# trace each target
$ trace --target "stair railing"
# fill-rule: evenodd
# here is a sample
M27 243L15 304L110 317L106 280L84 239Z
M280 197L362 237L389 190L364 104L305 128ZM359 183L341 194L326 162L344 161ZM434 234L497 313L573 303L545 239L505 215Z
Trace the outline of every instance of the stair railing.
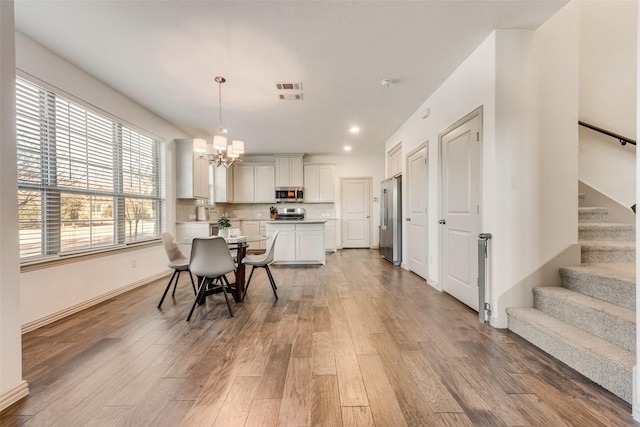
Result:
M488 241L493 236L489 233L483 233L478 236L478 272L479 302L478 306L479 310L479 319L480 323L486 323L491 313L490 304L486 302L486 277L488 253L487 249Z
M611 137L619 140L620 144L623 146L627 144L636 145L636 141L599 127L582 121L578 121L578 124L582 126L593 130Z

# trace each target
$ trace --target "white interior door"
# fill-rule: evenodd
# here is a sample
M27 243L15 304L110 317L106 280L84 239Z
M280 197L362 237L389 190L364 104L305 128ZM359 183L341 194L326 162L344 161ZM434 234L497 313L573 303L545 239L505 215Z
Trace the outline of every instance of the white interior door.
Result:
M477 254L477 239L480 227L480 140L480 118L479 113L441 135L441 192L442 198L441 239L443 290L478 311L478 294L477 279L478 275Z
M371 182L369 178L349 178L342 180L342 194L341 198L342 208L342 244L343 248L370 248L371 224L371 215L370 194Z
M426 146L408 156L407 169L408 174L407 187L407 202L406 200L407 213L406 220L408 244L407 245L409 253L409 269L422 277L426 279L428 271L427 253L427 151Z

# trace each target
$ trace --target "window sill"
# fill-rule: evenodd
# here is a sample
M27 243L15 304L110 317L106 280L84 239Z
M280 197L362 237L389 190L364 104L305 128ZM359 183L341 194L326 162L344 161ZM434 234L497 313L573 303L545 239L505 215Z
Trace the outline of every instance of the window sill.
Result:
M80 262L92 259L100 258L120 253L132 251L147 247L158 246L162 244L159 238L101 249L94 249L80 252L65 254L29 261L25 261L20 264L21 273L33 271L53 267Z

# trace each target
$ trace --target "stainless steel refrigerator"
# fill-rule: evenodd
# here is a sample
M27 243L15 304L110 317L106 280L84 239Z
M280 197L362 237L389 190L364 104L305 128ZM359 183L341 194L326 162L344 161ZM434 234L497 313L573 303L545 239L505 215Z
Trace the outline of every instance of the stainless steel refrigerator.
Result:
M395 265L400 265L402 260L402 242L401 197L401 180L398 178L391 178L381 182L381 191L380 204L381 208L380 221L380 249L381 257L391 262Z

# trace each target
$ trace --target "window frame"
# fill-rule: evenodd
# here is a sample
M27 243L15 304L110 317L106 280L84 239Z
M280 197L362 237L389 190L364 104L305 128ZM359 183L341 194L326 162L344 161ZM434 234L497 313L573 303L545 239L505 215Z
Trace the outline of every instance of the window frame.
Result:
M26 191L39 193L39 207L33 213L35 219L39 208L39 219L31 222L40 226L38 239L37 232L33 233L35 245L33 254L23 250L23 236L19 237L20 265L34 265L54 262L58 259L84 258L88 256L158 242L161 233L166 230L165 152L163 139L49 84L18 70L16 78L16 103L23 102L29 93L20 85L29 85L32 94L37 93L37 102L34 97L27 98L41 110L27 119L22 109L16 106L16 139L18 160L27 159L24 165L33 166L35 180L18 176L18 198ZM81 181L70 181L69 185L58 185L56 169L62 160L75 167L82 162L56 155L56 146L61 143L56 137L56 107L59 101L69 109L74 108L86 117L97 117L100 122L108 125L106 145L112 148L112 153L91 158L90 125L83 127L83 141L73 149L84 155L87 168L86 175ZM89 236L88 243L66 250L62 247L66 242L61 230L64 219L61 206L61 198L70 195L85 197L90 201L82 206L89 218L79 221L89 225L83 232ZM95 159L101 160L97 171L113 174L113 188L99 188L100 181L87 169ZM94 219L94 197L104 203L105 199L111 199L111 219ZM141 206L142 216L127 217L125 206L135 202ZM109 243L101 243L94 238L98 225L107 223L106 239ZM136 186L127 188L122 177L126 174ZM137 156L137 166L123 159L128 153L130 158ZM130 235L127 227L131 230L135 221L135 236ZM68 124L68 132L78 129ZM33 128L25 128L25 119ZM33 134L23 138L29 131L35 129ZM19 219L20 231L25 222ZM109 222L112 222L112 231L108 232ZM142 229L138 235L139 222Z

